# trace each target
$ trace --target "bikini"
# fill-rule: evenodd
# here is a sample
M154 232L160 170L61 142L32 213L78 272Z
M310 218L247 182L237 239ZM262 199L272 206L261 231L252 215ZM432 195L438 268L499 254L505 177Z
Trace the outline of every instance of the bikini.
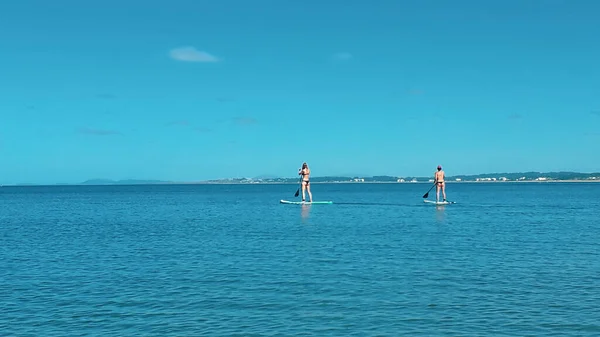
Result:
M301 181L307 185L309 184L309 180L304 180L304 179ZM303 172L302 176L304 177L305 175Z

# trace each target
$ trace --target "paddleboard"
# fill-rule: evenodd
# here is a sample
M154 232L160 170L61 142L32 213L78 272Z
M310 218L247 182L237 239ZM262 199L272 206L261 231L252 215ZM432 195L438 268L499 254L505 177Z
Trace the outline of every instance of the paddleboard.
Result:
M315 201L311 202L307 201L303 202L304 201L296 201L280 200L280 203L285 204L331 204L334 202L330 201Z
M428 203L438 205L442 205L453 204L456 202L449 201L435 202L437 201L424 200L425 203Z

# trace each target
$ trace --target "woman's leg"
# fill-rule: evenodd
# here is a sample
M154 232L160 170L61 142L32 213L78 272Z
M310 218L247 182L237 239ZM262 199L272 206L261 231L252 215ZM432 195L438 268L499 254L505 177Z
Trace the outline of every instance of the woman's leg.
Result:
M302 201L305 201L305 196L306 184L304 181L301 183L302 189Z
M443 184L442 182L442 188L443 200L446 201L445 185L445 181Z

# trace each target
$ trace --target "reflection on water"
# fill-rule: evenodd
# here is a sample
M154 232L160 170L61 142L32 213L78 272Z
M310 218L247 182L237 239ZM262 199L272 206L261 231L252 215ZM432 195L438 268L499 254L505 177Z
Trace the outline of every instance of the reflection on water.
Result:
M307 220L309 216L310 210L311 205L303 204L301 210L301 215L303 220Z
M445 205L436 205L436 220L439 222L444 222L446 219L445 209Z

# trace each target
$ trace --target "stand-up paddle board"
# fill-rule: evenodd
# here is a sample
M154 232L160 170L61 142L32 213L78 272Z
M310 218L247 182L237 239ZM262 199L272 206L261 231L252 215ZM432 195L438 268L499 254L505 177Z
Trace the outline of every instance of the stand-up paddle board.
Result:
M439 202L427 200L422 200L426 203L438 205L444 205L453 204L456 202L449 201L445 201Z
M280 203L285 204L331 204L334 202L330 201L312 201L314 202L306 201L296 201L280 200Z

